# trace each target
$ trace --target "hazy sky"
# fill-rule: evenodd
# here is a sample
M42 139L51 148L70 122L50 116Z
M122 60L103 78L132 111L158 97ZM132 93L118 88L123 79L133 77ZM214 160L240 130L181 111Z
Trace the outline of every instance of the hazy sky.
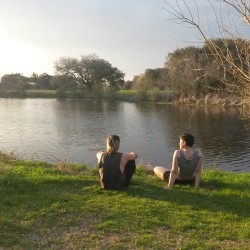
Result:
M0 76L7 73L21 73L26 76L30 76L33 72L54 74L54 63L61 57L74 57L78 58L82 55L94 53L101 58L108 61L126 74L125 79L132 80L134 76L144 73L145 69L163 67L166 55L178 48L189 46L191 42L198 42L198 33L194 30L174 23L168 20L170 14L165 10L166 6L163 0L0 0Z

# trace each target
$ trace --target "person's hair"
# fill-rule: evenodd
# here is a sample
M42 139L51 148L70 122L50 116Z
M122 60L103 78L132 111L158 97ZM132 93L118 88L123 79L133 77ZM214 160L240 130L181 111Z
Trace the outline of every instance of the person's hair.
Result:
M107 138L106 144L107 148L107 152L111 153L116 152L118 151L120 144L120 139L118 135L109 135Z
M192 147L194 143L194 136L192 134L188 133L184 133L182 134L178 137L181 137L179 138L186 142L186 145Z

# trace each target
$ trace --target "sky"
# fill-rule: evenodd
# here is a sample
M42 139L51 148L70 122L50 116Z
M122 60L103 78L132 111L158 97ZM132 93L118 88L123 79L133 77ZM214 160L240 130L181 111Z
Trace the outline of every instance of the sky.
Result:
M175 23L169 19L170 15L166 10L167 6L163 0L7 0L0 0L0 77L5 74L20 73L28 77L34 72L39 74L46 73L54 75L55 71L54 66L56 61L62 57L72 57L80 59L81 55L95 54L102 59L107 61L125 73L125 80L133 80L133 76L143 74L146 69L163 68L167 55L177 49L189 46L201 41L196 30ZM200 4L204 11L207 6Z

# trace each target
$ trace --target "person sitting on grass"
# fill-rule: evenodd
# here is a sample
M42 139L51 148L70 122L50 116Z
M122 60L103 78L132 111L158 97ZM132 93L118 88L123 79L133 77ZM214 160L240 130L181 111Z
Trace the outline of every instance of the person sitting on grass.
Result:
M190 184L195 186L196 188L199 187L201 175L202 153L200 149L193 149L194 139L193 135L188 133L184 133L178 138L180 139L179 144L180 149L176 150L173 155L172 170L170 170L164 167L158 166L154 167L154 171L155 175L164 181L168 183L165 189L171 189L174 184Z
M97 152L99 175L100 184L101 188L113 190L114 189L122 189L129 186L132 177L135 172L136 168L135 159L139 156L134 152L126 153L122 153L118 152L120 145L120 139L118 135L108 135L106 142L107 151L101 151Z

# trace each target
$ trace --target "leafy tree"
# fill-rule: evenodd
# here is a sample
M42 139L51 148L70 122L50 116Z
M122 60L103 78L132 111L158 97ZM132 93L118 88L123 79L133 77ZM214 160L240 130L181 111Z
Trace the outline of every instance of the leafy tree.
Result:
M155 83L153 80L147 77L143 74L137 76L135 76L133 80L132 87L134 89L141 91L146 91L153 88Z
M76 88L77 87L77 83L71 78L65 75L55 75L57 76L53 76L50 81L50 87L53 89L63 89L65 90L72 89L72 90Z
M126 81L125 81L123 85L123 89L127 89L125 90L131 89L132 83L132 81L128 80Z
M184 97L195 95L197 97L201 97L210 92L219 91L221 94L231 90L230 87L229 82L237 82L238 79L235 76L230 63L226 60L221 59L221 64L217 64L217 57L211 52L206 43L200 48L193 46L175 50L174 52L168 54L165 64L169 88L178 95ZM213 43L220 49L221 53L230 54L233 61L240 66L242 62L238 57L239 40L237 48L235 45L235 40L227 39L225 45L225 40L219 39L214 39ZM237 92L233 93L237 95Z
M98 58L95 54L88 55L82 56L79 60L75 58L68 58L64 57L60 59L55 63L55 67L58 74L65 75L74 80L78 84L87 87L90 91L94 86L99 85L104 87L113 86L119 86L123 84L124 80L124 73L123 73L115 67L114 67L108 62L102 59Z
M180 96L198 95L199 90L197 88L199 80L204 78L205 65L207 65L207 59L204 48L198 48L191 46L184 48L175 50L174 52L168 54L165 62L166 72L168 81L168 85L173 92Z
M16 90L18 91L23 90L28 87L27 78L22 75L23 74L17 73L15 74L5 74L1 79L1 88L5 90Z
M52 76L46 73L44 73L39 75L35 73L33 73L30 79L35 85L36 88L41 89L51 89L51 85L50 82L52 78Z
M133 89L147 91L152 89L155 87L159 88L161 90L165 89L164 73L164 69L162 68L158 68L154 69L146 69L144 73L138 76L135 76L131 85Z

